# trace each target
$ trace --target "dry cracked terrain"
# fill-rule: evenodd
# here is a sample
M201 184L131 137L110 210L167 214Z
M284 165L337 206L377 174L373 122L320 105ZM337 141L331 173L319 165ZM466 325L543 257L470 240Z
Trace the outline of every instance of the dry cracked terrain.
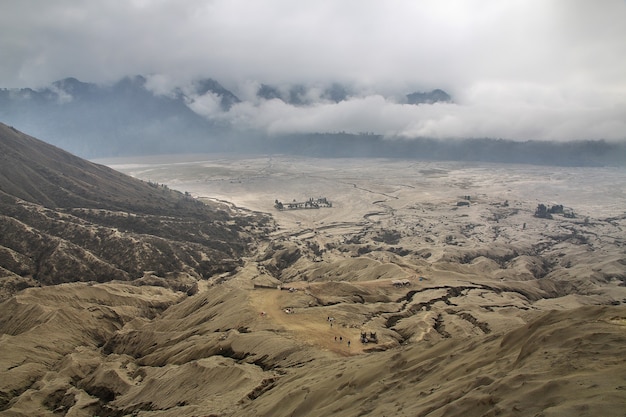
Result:
M201 276L193 293L162 286L135 285L131 282L80 282L22 290L2 303L0 347L0 416L123 416L559 416L623 416L626 409L626 241L626 172L619 168L569 168L351 159L321 160L277 156L241 159L213 155L204 157L170 157L101 161L124 173L189 193L194 198L273 216L275 223L235 268ZM333 208L278 211L274 201L302 201L326 196ZM564 207L547 219L533 216L539 204ZM378 339L362 344L361 333Z

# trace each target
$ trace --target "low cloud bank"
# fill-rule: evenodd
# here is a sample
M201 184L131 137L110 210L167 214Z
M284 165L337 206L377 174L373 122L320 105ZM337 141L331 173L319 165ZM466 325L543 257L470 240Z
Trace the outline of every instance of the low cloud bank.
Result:
M478 84L467 90L450 90L451 98L442 90L374 90L353 85L337 83L266 85L251 81L227 89L218 82L209 78L184 82L164 76L127 77L109 86L82 82L74 78L62 79L46 89L0 90L0 119L24 131L81 156L92 157L170 153L227 152L292 153L316 156L408 157L433 159L576 165L624 165L626 138L626 106L614 91L599 96L580 88L552 89L526 83L510 89L493 82Z
M339 103L323 99L318 89L307 90L307 105L294 105L277 98L268 100L252 95L252 86L246 85L242 90L246 99L235 104L226 112L220 105L221 96L210 92L202 95L189 95L188 105L194 112L216 122L225 123L242 130L261 130L267 134L330 133L344 132L356 134L371 133L391 138L407 139L421 137L441 139L488 138L500 138L519 141L530 140L568 141L573 140L598 140L621 141L626 140L626 103L616 98L611 106L597 106L593 96L581 91L560 92L534 86L519 86L520 94L511 94L511 90L499 91L497 85L479 85L461 94L454 102L413 105L402 102L402 96L388 97L374 93L351 96Z

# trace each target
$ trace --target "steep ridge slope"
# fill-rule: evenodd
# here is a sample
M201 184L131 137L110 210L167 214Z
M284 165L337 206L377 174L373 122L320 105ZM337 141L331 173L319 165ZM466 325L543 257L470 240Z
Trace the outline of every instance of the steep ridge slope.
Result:
M25 287L76 281L108 281L113 279L132 280L143 278L149 281L160 282L154 277L169 278L169 285L193 288L197 279L234 268L256 235L251 231L258 226L270 226L268 217L257 214L239 212L236 217L227 205L208 205L164 186L135 179L103 166L86 161L0 123L0 275L5 277L0 286L3 297Z
M178 192L160 190L156 185L137 180L102 165L96 164L75 156L63 150L22 133L9 126L0 123L0 190L11 196L51 208L91 208L134 211L146 214L207 215L217 216L225 214L215 210L209 210L205 207L183 198Z

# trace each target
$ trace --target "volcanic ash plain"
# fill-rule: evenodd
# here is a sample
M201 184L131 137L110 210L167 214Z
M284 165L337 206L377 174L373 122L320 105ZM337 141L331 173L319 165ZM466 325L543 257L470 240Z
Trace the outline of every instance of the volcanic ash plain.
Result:
M626 170L615 168L571 168L372 159L318 159L278 156L241 159L206 154L172 161L166 157L101 161L117 170L185 192L200 200L222 202L233 209L269 213L276 226L235 272L216 275L200 281L197 294L189 295L163 288L116 283L96 284L74 283L48 288L31 288L10 299L23 330L2 334L3 367L2 392L20 391L0 415L94 415L183 416L494 416L498 415L551 416L623 416L626 409L626 209ZM286 205L325 198L333 207L289 209ZM68 317L73 326L61 326Z

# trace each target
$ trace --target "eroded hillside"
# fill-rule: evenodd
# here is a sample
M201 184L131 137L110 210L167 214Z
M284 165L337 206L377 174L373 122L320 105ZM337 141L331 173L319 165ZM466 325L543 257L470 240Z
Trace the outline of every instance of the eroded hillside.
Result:
M187 291L195 291L197 280L222 272L233 270L261 234L274 226L268 216L233 209L225 204L201 203L190 196L156 183L137 180L103 166L84 160L0 124L0 272L3 278L0 288L0 298L5 298L19 290L29 287L79 281L93 281L102 282L114 280L169 286Z
M126 205L117 195L101 205L57 204L3 193L2 202L2 258L6 299L0 306L0 415L15 416L268 416L594 416L621 416L626 408L626 362L621 354L626 344L626 298L623 230L626 225L619 192L597 204L583 181L576 181L575 200L563 178L545 189L542 174L516 168L490 170L366 160L366 168L358 162L270 160L200 162L189 166L177 162L175 179L166 163L140 167L136 176L174 184L193 193L184 195L163 186L119 177L146 194L129 202L153 208L145 211ZM303 188L332 199L332 209L278 211L273 208L274 199L300 198ZM547 218L534 215L538 202L550 203L555 190L568 209ZM603 172L606 188L624 181L619 173ZM229 198L250 211L217 201ZM163 209L149 198L170 200Z

